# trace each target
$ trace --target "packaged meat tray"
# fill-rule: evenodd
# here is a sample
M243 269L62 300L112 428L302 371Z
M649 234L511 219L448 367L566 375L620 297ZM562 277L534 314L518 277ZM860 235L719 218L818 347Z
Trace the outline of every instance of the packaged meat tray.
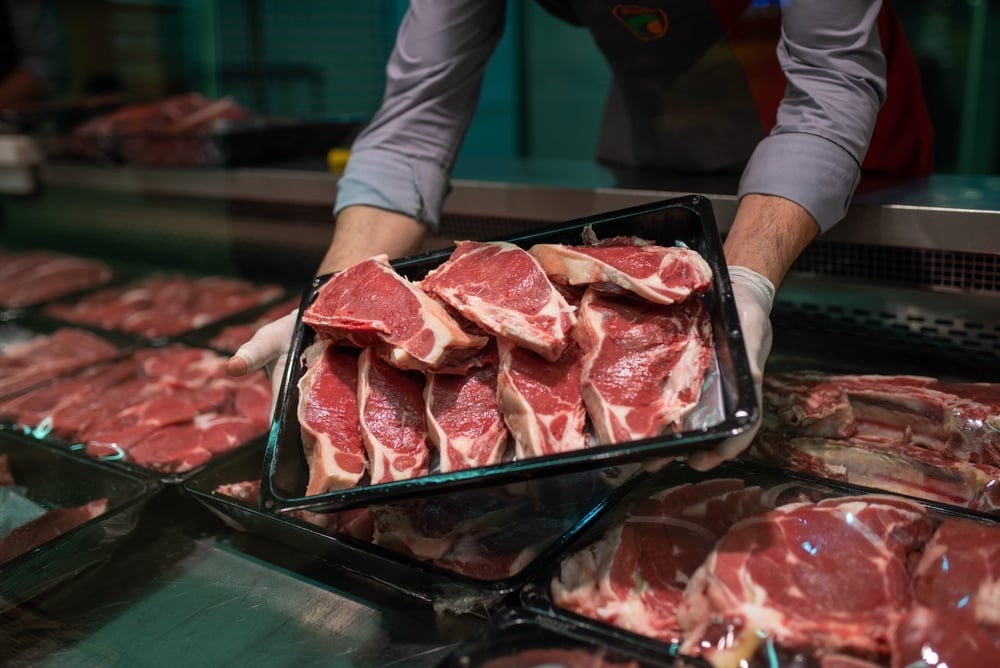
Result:
M161 487L159 482L146 477L104 467L95 462L76 457L64 450L15 433L0 431L0 611L16 605L54 586L109 557L114 547L134 529L144 506Z
M174 343L157 346L143 346L127 355L86 369L0 401L0 423L116 468L157 477L164 482L175 484L212 459L267 433L272 393L270 382L263 370L238 378L225 373L227 357L211 350Z
M40 314L59 321L141 337L148 340L163 339L194 331L244 311L269 303L287 296L282 286L271 284L259 285L247 280L222 275L190 275L169 271L149 271L139 275L135 273L124 275L113 284L90 292L73 299L52 301L39 310Z
M110 283L115 275L114 269L102 260L77 256L45 249L10 249L0 248L0 309L20 309L36 306L55 299L71 296Z
M762 426L744 457L823 479L838 480L873 489L888 491L1000 517L1000 387L997 383L948 381L925 375L854 373L829 373L812 369L769 373L764 377Z
M265 446L263 440L224 456L182 482L181 490L198 500L235 529L276 540L302 552L381 583L444 611L481 614L495 608L554 558L564 544L635 486L641 475L617 479L601 472L587 471L490 489L460 491L430 500L419 499L325 514L306 511L262 512L258 498Z
M70 375L88 367L125 355L136 344L133 340L110 333L98 333L79 326L64 326L47 319L22 314L16 317L0 318L0 399L18 394L58 378Z
M759 417L749 367L710 201L690 196L563 223L511 239L484 242L458 241L454 247L389 263L385 256L372 258L331 276L321 277L305 294L269 440L261 498L266 509L329 511L652 459L664 460L709 447L750 427Z
M550 569L522 588L521 604L540 613L554 615L583 629L612 627L637 638L656 641L665 653L702 658L714 665L771 666L913 666L934 655L931 665L968 666L996 665L1000 657L1000 624L995 615L1000 574L1000 523L977 514L839 483L822 483L735 461L699 474L676 462L645 482L643 488L576 538Z
M670 655L658 647L639 641L610 629L581 628L560 619L522 608L509 608L494 614L480 632L458 647L439 664L439 668L551 668L555 666L598 668L709 668L709 664L697 659Z
M158 100L132 103L88 120L74 127L71 132L48 137L46 149L51 157L80 159L103 164L123 164L146 167L230 167L325 155L330 148L348 146L363 126L363 118L348 116L308 123L282 119L267 119L241 106L230 97L211 99L190 91Z

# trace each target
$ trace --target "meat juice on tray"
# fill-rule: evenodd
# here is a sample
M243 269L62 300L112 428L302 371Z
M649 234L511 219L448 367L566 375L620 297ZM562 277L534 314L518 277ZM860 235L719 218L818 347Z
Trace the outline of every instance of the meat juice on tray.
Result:
M901 668L914 665L983 666L1000 662L1000 524L974 518L940 514L904 497L876 494L840 495L806 483L750 484L741 477L722 476L665 485L662 490L635 502L596 540L564 557L548 588L555 607L659 641L685 655L703 658L715 665L773 666L777 656L801 666L868 665Z
M539 244L526 250L510 242L458 242L451 256L415 283L396 273L384 255L363 261L327 279L301 317L317 337L301 358L305 369L298 381L300 428L309 470L308 495L356 486L393 481L651 437L679 429L698 403L713 355L710 320L698 296L711 286L712 270L698 253L680 246L660 246L642 239L618 237L587 246ZM331 355L358 358L357 380L336 370ZM345 430L344 416L358 412L357 439L351 425ZM358 462L363 460L367 474L359 477Z

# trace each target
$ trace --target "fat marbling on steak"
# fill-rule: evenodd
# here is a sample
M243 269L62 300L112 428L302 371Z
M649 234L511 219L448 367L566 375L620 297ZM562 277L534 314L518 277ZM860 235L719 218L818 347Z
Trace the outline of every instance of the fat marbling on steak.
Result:
M371 484L378 484L426 475L429 471L429 455L426 411L423 398L424 378L420 373L404 371L387 364L368 347L361 351L359 365L358 394L361 437L367 451Z
M585 433L586 417L581 391L582 355L578 345L572 341L557 361L550 362L531 351L517 346L513 341L501 337L497 340L500 357L498 384L498 394L504 420L515 440L515 456L520 459L579 450L587 446L587 437Z
M960 668L1000 665L1000 525L963 518L946 518L938 527L924 549L913 575L914 607L901 622L896 631L892 665L896 668L921 664L932 656L936 658L936 665Z
M496 464L503 458L508 438L508 432L504 422L497 396L498 356L494 345L490 344L487 352L479 356L480 366L472 367L466 374L428 373L424 393L429 437L439 454L439 471L445 472Z
M426 370L436 368L472 355L486 344L487 338L468 334L439 304L394 270L385 255L379 255L356 264L333 276L322 285L314 301L303 313L302 320L322 335L358 347L372 347L386 361L400 369Z
M719 478L700 482L677 485L632 503L626 516L607 530L602 537L561 561L559 575L550 583L553 601L561 608L669 643L680 641L677 610L689 580L730 526L736 521L764 510L762 489L734 478Z
M430 272L420 283L421 289L437 297L494 336L507 338L551 361L557 360L569 341L569 334L576 321L574 310L558 290L554 287L533 257L517 245L507 242L489 242L459 241L449 259Z
M554 282L573 285L590 285L607 292L630 292L654 303L669 304L680 302L709 288L712 278L712 270L707 261L696 251L681 246L638 245L634 243L621 245L571 246L560 244L536 244L528 250Z
M365 450L361 439L358 397L358 356L354 351L337 347L328 340L320 340L310 345L302 354L306 370L299 380L299 400L297 411L303 447L308 462L309 478L306 491L307 496L355 486L366 471Z
M913 600L907 560L926 542L934 527L924 507L912 501L887 495L862 495L786 504L768 512L745 519L732 526L691 579L677 615L685 638L681 650L713 661L749 659L765 637L781 648L817 655L844 653L868 659L885 660L889 656L893 631Z
M697 300L667 306L639 300L606 296L593 289L587 289L581 302L578 325L574 333L583 351L582 391L587 410L601 444L612 444L653 437L671 429L680 430L683 419L697 406L712 357L712 332L708 310Z

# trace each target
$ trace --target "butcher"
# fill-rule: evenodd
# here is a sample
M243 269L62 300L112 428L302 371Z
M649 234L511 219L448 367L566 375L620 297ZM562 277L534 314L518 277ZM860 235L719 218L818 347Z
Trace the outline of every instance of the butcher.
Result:
M641 0L634 4L600 0L538 0L550 13L587 29L610 66L612 74L596 159L609 167L707 173L740 169L739 205L723 247L750 361L759 390L771 343L770 311L776 290L795 259L818 234L840 222L864 173L912 177L930 172L932 159L931 128L913 60L893 8L877 0ZM476 107L485 67L503 32L506 4L499 0L411 0L387 65L385 93L379 110L354 143L336 195L334 234L317 273L329 273L380 253L396 258L417 252L425 235L438 228L453 165ZM261 328L230 360L229 371L237 375L268 365L277 383L285 363L295 317L293 313ZM753 438L753 429L690 457L691 466L705 470L741 452ZM764 57L738 40L772 30L775 44Z

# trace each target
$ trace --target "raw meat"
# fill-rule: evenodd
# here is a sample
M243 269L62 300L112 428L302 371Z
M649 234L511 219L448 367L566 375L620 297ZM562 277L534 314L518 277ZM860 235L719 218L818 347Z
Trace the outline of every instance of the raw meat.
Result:
M893 664L900 668L916 664L932 655L937 659L929 665L946 665L950 667L1000 665L1000 539L1000 525L958 518L947 518L941 523L925 547L913 574L913 591L916 607L901 624L897 632Z
M634 245L570 246L559 244L536 244L528 250L554 282L575 285L589 285L606 292L629 292L654 303L671 304L683 301L708 289L711 285L712 269L699 253L688 248L651 245Z
M115 345L96 335L80 329L66 327L58 329L50 334L40 334L28 340L2 348L0 359L0 396L13 394L55 378L113 358L120 352Z
M419 284L422 290L437 297L494 336L507 338L551 361L557 360L569 342L569 334L575 323L574 310L553 286L532 256L518 246L508 242L487 242L459 241L449 259L430 272Z
M1000 468L952 459L934 451L911 444L867 437L840 439L793 436L779 429L762 428L745 456L799 472L938 502L947 503L990 513L1000 513Z
M575 342L565 349L562 356L554 362L549 362L531 351L517 346L509 339L501 338L497 340L500 359L498 385L498 396L503 418L515 441L515 457L520 459L579 450L587 446L587 438L584 432L586 417L580 386L582 369L581 352Z
M578 326L574 334L583 350L582 395L600 444L620 443L656 436L666 431L680 431L684 418L697 406L712 357L712 333L709 313L698 300L667 306L640 301L606 297L589 288L581 301Z
M18 251L0 250L0 307L25 307L105 284L113 278L113 271L107 264L99 260L76 257L46 250Z
M423 476L429 472L429 455L426 413L423 398L424 380L419 373L402 371L382 361L369 347L361 351L359 365L358 396L361 436L367 452L371 485Z
M445 312L444 308L393 270L384 254L353 265L332 277L322 285L314 301L303 313L302 321L326 337L358 347L373 347L384 360L401 369L422 370L434 369L471 356L486 344L487 338L468 334Z
M312 495L355 486L366 471L365 451L359 428L358 379L358 357L354 352L336 348L328 339L311 344L303 353L306 371L299 380L298 418L303 446L308 461L309 479L305 495Z
M731 525L741 519L763 511L765 507L761 487L747 487L738 479L720 478L698 483L682 484L633 503L624 519L608 530L603 537L561 562L559 576L550 583L553 600L561 608L628 630L670 643L680 640L677 610L689 579Z
M795 372L768 375L764 381L764 398L782 430L795 435L835 439L850 439L861 437L901 444L911 444L938 452L949 458L1000 467L1000 384L980 383L943 383L929 377L870 375L833 375L814 372Z
M281 295L281 288L275 285L258 286L246 281L219 276L189 277L177 274L155 274L121 287L104 288L72 303L52 303L44 311L49 316L75 323L89 324L106 329L138 334L148 337L173 335L199 328L244 310L270 301Z
M269 380L262 371L238 378L225 373L226 358L209 350L175 344L158 348L141 349L129 357L29 391L0 404L0 414L16 422L19 428L34 429L44 424L52 437L71 443L82 443L90 456L122 460L163 472L184 472L267 431L271 392Z
M104 513L107 508L107 499L94 499L80 506L51 509L43 515L18 527L0 539L0 566L28 552L94 518Z
M767 375L764 380L764 419L747 456L806 473L988 512L1000 512L1000 468L995 463L1000 450L1000 434L993 425L1000 417L1000 385L981 383L942 383L929 377L866 375L835 375L809 371Z
M689 582L677 617L685 637L681 651L700 654L711 661L735 661L751 657L764 637L784 648L817 654L844 653L881 661L888 659L893 630L913 600L906 560L929 538L934 526L921 505L899 498L880 494L787 504L771 511L738 522L728 531Z
M68 136L56 137L50 148L52 153L106 161L123 159L126 163L148 166L208 166L221 164L224 157L214 135L233 123L250 119L251 114L229 97L210 99L193 92L174 95L157 101L131 104L81 123Z
M495 346L490 344L488 356L483 356L481 366L470 369L465 375L428 373L424 396L427 412L427 423L430 441L438 451L440 472L447 472L498 463L504 454L509 432L504 423L497 397L497 372L498 359Z

